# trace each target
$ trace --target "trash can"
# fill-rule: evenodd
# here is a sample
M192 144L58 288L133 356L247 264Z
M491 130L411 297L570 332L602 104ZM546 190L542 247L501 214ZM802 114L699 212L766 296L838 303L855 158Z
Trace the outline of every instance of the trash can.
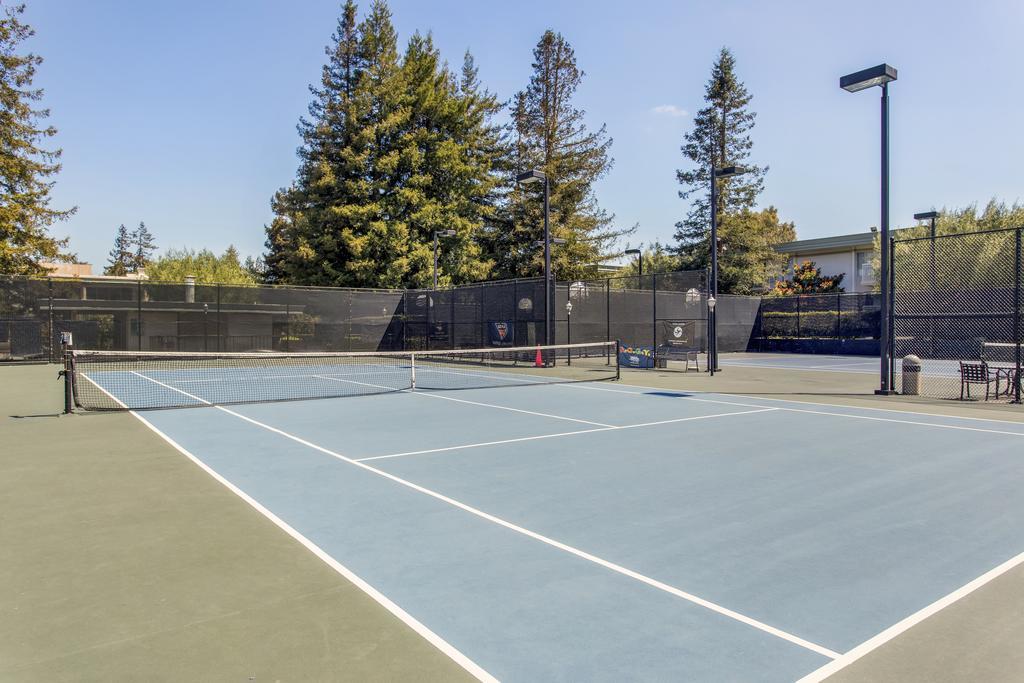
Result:
M914 355L909 355L903 358L902 365L902 394L907 395L919 395L921 392L921 379L922 362L920 358Z

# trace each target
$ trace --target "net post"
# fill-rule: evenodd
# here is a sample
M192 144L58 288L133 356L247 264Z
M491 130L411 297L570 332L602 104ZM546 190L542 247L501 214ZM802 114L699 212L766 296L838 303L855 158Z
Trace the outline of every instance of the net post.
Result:
M416 388L416 353L410 353L410 369L411 385L410 389L415 390Z
M61 353L63 369L59 374L64 380L64 414L72 414L74 411L74 389L73 384L74 380L72 348L72 338L70 332L61 332Z

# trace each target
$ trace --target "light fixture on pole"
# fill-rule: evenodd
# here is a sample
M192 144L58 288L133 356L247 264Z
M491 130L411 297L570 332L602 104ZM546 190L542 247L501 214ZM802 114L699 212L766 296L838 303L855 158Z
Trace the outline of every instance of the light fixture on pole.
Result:
M933 241L936 236L936 220L939 214L937 211L928 211L914 214L913 217L916 220L930 220L930 237Z
M457 235L455 230L448 229L448 230L433 231L433 289L437 291L438 285L438 259L439 237L451 237Z
M894 394L893 383L894 375L893 354L889 316L891 291L890 273L889 190L889 117L888 84L897 79L897 69L887 64L883 64L841 77L840 87L849 92L857 92L876 86L881 87L881 176L880 185L881 203L880 246L881 332L880 347L881 353L880 388L874 393L884 395Z
M712 301L718 294L718 250L719 252L717 229L718 220L717 215L718 193L717 180L747 173L747 168L733 165L719 168L711 167L711 196L710 203L711 221L710 242L711 278L709 296L709 352L708 363L712 373L718 369L717 340L717 324Z
M627 255L633 255L637 256L638 260L638 275L642 278L643 272L643 255L641 250L637 249L628 249L623 252Z

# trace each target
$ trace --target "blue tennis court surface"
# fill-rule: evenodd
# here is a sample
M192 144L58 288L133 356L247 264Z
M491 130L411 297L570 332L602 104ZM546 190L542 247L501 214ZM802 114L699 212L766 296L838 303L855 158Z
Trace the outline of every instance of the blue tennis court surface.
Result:
M141 412L139 416L273 519L381 593L452 654L480 668L477 675L505 680L795 680L812 672L1023 551L1024 424L639 388L610 382L443 391L404 391L370 396ZM178 383L174 376L144 371L173 391L215 401L200 382Z

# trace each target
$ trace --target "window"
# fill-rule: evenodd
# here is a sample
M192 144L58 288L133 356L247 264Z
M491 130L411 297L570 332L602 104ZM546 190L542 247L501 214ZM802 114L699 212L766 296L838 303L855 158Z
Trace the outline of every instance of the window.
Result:
M875 276L872 264L873 251L861 251L856 253L856 266L858 279L862 284L871 285L875 283Z

